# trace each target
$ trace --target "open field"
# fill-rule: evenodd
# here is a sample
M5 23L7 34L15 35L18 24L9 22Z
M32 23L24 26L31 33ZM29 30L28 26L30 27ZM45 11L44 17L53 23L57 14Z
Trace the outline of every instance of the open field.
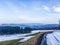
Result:
M37 40L39 37L40 36L44 33L35 33L37 34L25 35L28 36L36 36L32 38L25 42L17 42L21 40L21 39L14 40L2 42L0 42L0 45L36 45Z
M43 32L41 33L36 33L34 38L32 38L29 40L25 42L17 44L20 45L36 45L37 41L40 36L44 34Z
M0 42L0 45L16 45L17 44L19 40L24 39L22 38L20 39L14 40L2 42Z

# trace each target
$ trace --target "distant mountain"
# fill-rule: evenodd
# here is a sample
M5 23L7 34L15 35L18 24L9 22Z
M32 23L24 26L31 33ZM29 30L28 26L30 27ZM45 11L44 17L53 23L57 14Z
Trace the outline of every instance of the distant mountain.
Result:
M1 24L0 26L14 26L25 27L30 27L35 29L46 28L51 27L49 28L54 27L58 27L60 25L58 24L46 24L34 23L28 23L24 24Z
M41 26L46 27L51 26L49 27L53 26L51 27L55 26L58 26L60 24L46 24L34 23L28 23L24 24L0 24L0 26Z
M26 24L1 24L0 26L39 26L44 24L36 23L28 23Z
M58 24L45 24L47 25L43 25L43 27L56 27L60 25Z
M32 23L28 24L1 24L0 27L0 34L14 34L23 33L27 33L32 31L33 30L58 30L59 28L59 24L45 24L35 23Z

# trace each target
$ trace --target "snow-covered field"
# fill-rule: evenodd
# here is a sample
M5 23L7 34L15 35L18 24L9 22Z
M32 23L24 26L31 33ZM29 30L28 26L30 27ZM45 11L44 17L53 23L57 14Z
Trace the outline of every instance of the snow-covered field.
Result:
M23 37L25 38L19 41L20 42L24 42L36 36L29 36L27 37Z
M30 33L23 34L19 34L7 35L0 35L0 42L5 41L13 40L23 38L25 38L18 42L23 42L28 40L33 37L35 36L30 36L26 37L26 35L34 34L40 32L38 31L33 31Z
M35 31L31 31L31 33L22 34L18 34L8 35L0 35L0 42L5 41L14 40L22 38L24 38L20 41L18 42L24 42L28 40L33 37L35 36L30 36L26 37L26 35L34 34L40 32L48 32L48 31L48 30L34 30ZM52 31L54 30L49 30L49 31Z
M54 32L50 34L47 34L46 38L47 44L48 45L60 45L60 32L58 31L56 32Z

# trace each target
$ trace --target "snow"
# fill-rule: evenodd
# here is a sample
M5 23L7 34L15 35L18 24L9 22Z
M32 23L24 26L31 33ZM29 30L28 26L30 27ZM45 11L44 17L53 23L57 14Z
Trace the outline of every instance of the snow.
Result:
M0 42L12 40L21 39L19 38L24 38L24 39L20 41L23 42L24 42L28 40L33 37L35 36L30 36L26 37L26 35L34 34L40 32L38 31L39 32L35 31L31 31L31 33L22 34L18 34L8 35L0 35Z
M25 38L19 41L20 42L24 42L34 37L35 36L29 36L27 37L23 37Z
M13 40L23 38L23 36L21 35L1 35L0 38L0 42L5 41Z
M35 31L31 31L31 33L22 34L18 34L8 35L0 35L0 42L5 41L14 40L22 38L24 38L20 41L18 42L24 42L28 40L33 37L35 36L30 36L26 37L26 35L34 34L40 32L46 32L43 30L33 30ZM48 36L47 37L48 39ZM59 37L58 36L58 38L59 38ZM59 41L60 41L60 40L59 39Z
M52 32L54 33L47 34L46 37L47 41L47 45L60 45L60 32Z

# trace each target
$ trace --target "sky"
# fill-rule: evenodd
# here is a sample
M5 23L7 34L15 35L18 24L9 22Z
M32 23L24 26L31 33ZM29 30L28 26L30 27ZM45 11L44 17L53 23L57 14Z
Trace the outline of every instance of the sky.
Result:
M0 23L18 23L16 24L21 23L38 23L51 24L57 24L60 19L60 0L0 0Z

